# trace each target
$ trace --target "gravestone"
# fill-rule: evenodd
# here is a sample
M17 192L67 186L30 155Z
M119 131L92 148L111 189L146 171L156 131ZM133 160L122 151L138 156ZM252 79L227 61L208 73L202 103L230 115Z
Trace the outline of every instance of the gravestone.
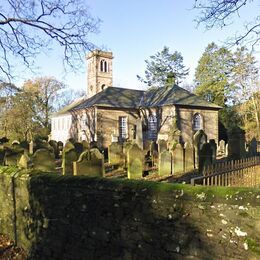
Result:
M172 160L171 153L168 151L166 150L159 154L158 172L159 176L169 176L172 172Z
M173 164L172 162L173 168L172 166L173 170L172 169L173 174L177 174L185 172L184 171L184 158L183 153L184 153L182 145L178 143L175 147L175 148L176 149L172 150Z
M4 154L4 165L9 166L17 166L17 164L24 152L22 148L19 149L18 146L15 150L13 149L7 148L7 149Z
M127 156L128 150L132 147L133 143L129 141L125 142L123 144L123 151L125 163L125 167L127 168Z
M256 156L257 154L257 146L258 146L256 138L254 138L250 141L249 148L249 152L250 156Z
M217 146L217 145L214 139L210 139L209 142L210 145L212 150L212 163L215 163L216 161Z
M194 153L193 148L189 142L186 142L184 145L184 171L186 172L193 171L194 169Z
M150 150L152 162L152 166L157 165L158 163L159 154L158 153L158 146L156 142L154 141L152 141L150 145Z
M160 139L159 141L158 139L158 152L159 154L166 150L167 150L167 143L164 139Z
M137 179L142 177L143 173L143 167L144 161L143 156L143 152L139 147L137 144L133 144L128 150L127 155L127 175L129 179Z
M228 133L228 157L231 159L240 159L244 157L245 157L245 135L243 130L237 127L238 128L231 129Z
M62 174L65 175L73 175L73 162L78 160L78 156L75 150L74 146L71 142L67 142L64 147L62 154Z
M121 144L117 143L111 143L108 147L108 160L110 164L124 164L124 160L123 147Z
M53 152L52 154L49 150L42 148L42 149L35 150L37 151L33 154L32 158L33 168L37 170L50 172L55 171L55 157Z
M194 154L195 168L198 168L199 164L199 152L202 148L203 144L207 143L207 136L203 130L199 130L194 134L193 138L194 148Z
M51 147L52 147L54 152L55 158L59 158L59 151L57 142L53 140L51 140L48 142Z
M23 154L19 160L17 166L21 169L27 169L31 167L32 165L32 164L31 160L27 154Z
M224 156L228 155L226 153L225 141L224 140L220 140L219 143L219 153L222 157L224 154Z
M208 166L212 164L212 152L211 145L208 143L204 143L206 144L203 144L202 148L199 152L199 172L202 176L203 170L206 166Z
M93 177L105 177L104 159L103 155L100 153L98 149L94 148L93 149L85 151L81 154L78 160L78 161L73 162L73 175L85 175Z

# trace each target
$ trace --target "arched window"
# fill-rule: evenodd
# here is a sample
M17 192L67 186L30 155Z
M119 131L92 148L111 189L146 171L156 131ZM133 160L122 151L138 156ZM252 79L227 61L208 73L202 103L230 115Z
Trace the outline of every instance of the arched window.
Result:
M193 119L193 130L197 131L198 130L202 129L202 117L199 113L195 113L197 114L194 114Z
M103 72L108 72L108 66L107 61L103 59L103 60L100 61L100 71Z
M101 87L102 92L106 87L106 85L104 83Z
M150 115L148 118L148 139L151 140L156 140L157 138L157 119L156 115Z

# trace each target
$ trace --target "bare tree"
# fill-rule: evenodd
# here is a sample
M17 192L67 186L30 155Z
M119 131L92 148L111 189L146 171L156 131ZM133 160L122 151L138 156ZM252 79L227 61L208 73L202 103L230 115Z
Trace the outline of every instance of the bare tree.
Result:
M200 10L200 15L197 19L198 24L205 24L206 28L210 29L214 27L223 27L229 25L232 20L235 16L239 17L239 11L247 5L251 4L255 0L248 1L250 0L195 0L194 8ZM239 35L235 35L231 43L234 44L249 43L254 46L260 43L260 15L255 16L257 17L252 17L251 21L246 23L244 30Z
M88 37L90 33L97 32L100 20L91 16L85 3L80 0L2 0L0 4L0 80L11 80L14 66L13 61L18 59L30 69L34 64L34 60L35 56L44 50L49 50L51 44L58 44L63 49L64 59L64 63L74 68L78 66L87 51L93 49L94 45L89 41Z

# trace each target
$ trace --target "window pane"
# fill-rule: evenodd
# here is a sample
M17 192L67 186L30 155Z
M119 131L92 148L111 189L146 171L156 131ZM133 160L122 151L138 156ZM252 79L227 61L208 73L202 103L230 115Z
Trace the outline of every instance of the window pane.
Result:
M120 140L125 140L127 137L127 117L119 117L119 136Z

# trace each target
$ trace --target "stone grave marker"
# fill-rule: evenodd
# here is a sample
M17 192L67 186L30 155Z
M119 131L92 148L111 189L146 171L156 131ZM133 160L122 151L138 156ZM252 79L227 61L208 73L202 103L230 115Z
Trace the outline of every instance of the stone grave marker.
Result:
M172 157L170 152L166 150L159 154L158 172L159 176L169 176L172 172Z
M194 154L195 168L198 168L199 166L199 152L202 148L203 144L207 143L207 136L203 130L201 129L196 132L193 137L194 149Z
M249 152L250 156L256 156L257 154L257 146L258 146L256 138L254 138L250 141L249 146Z
M73 175L85 175L93 177L104 177L105 175L104 158L97 148L93 148L93 149L85 151L81 154L78 160L78 161L73 162Z
M55 158L59 158L59 151L57 142L55 140L51 140L48 142L51 147L53 148L53 153L54 151Z
M9 166L17 166L17 164L19 160L23 154L24 152L22 148L16 147L15 149L9 148L7 148L4 154L4 165Z
M212 152L211 145L208 143L204 143L206 144L203 144L202 148L199 153L199 172L202 176L203 170L206 166L208 166L212 164Z
M187 141L184 145L184 171L186 172L193 171L194 169L194 151L192 145L188 142Z
M141 150L137 144L133 144L128 150L127 155L127 175L129 179L138 179L142 177L143 173L143 166L144 162L143 155L143 151Z
M164 139L160 139L159 141L158 139L158 152L159 154L166 150L167 150L167 143Z
M216 161L217 149L217 145L214 139L210 139L209 142L210 145L212 150L212 163L215 163Z
M172 169L173 174L177 174L185 172L184 171L184 160L183 153L184 153L182 145L178 143L175 147L175 148L176 149L172 150L173 166L173 171Z
M78 156L75 150L74 145L70 142L66 142L66 143L63 150L62 155L62 174L65 175L73 175L73 162L78 160Z
M219 143L219 151L220 155L224 156L223 155L225 156L226 154L227 156L226 152L225 141L224 140L220 140Z
M21 169L27 169L31 167L32 165L31 159L30 158L27 154L23 154L19 160L17 166Z
M37 151L33 154L32 158L33 168L37 170L44 171L52 172L55 171L55 157L53 152L52 154L49 150L42 148L42 149L35 150Z
M123 147L121 144L117 143L111 143L108 147L108 160L110 164L124 164L124 160Z

